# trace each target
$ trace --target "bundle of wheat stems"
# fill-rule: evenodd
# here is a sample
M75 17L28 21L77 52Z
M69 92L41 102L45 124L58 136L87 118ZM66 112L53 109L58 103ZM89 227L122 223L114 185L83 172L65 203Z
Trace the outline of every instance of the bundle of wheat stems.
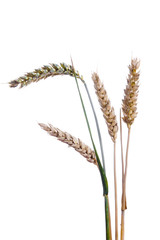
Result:
M47 125L39 122L40 127L51 135L55 137L60 141L67 144L73 148L78 152L90 162L96 165L100 173L103 189L103 193L105 206L106 234L106 240L112 240L111 219L111 215L109 206L108 189L108 183L105 168L105 162L104 157L102 140L99 126L98 121L92 100L86 83L81 75L75 69L72 61L72 65L68 65L64 63L60 63L60 65L54 64L46 65L40 68L26 74L14 80L9 82L9 86L13 88L18 86L21 88L33 82L36 82L42 79L45 79L51 76L64 75L68 75L74 77L75 79L78 92L82 106L87 125L93 148L93 150L79 139L66 132L64 132L59 129L54 127L50 124ZM127 84L124 93L124 98L122 101L122 107L123 117L121 117L121 109L120 112L120 135L121 149L122 171L122 187L121 210L121 224L120 239L124 240L124 221L126 206L126 183L128 160L128 155L130 136L131 127L137 115L137 100L139 84L139 71L140 61L137 59L131 59L131 63L129 66L129 72L127 80ZM100 79L97 73L93 72L92 77L97 97L101 107L105 121L107 125L109 134L113 142L114 146L114 182L115 204L115 240L119 240L118 227L118 219L117 188L116 165L116 143L118 128L117 118L113 107L111 107L111 103L109 99L106 91L103 84ZM80 79L84 86L87 92L88 96L95 119L97 129L101 152L101 160L98 154L93 138L84 102L80 91L79 84L77 79ZM122 134L122 119L127 124L128 132L127 145L126 150L125 163L124 160L123 153Z

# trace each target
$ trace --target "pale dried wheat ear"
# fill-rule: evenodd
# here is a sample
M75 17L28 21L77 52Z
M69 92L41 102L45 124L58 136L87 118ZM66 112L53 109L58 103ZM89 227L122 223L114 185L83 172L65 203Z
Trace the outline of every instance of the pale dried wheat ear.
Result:
M140 65L140 61L136 58L131 60L131 65L129 65L129 73L128 75L126 88L124 91L125 94L124 97L122 105L123 117L123 121L127 124L128 128L130 128L134 121L137 115L137 100L139 84L139 79L140 73L138 70Z
M117 136L118 126L115 113L113 107L111 107L111 104L106 91L103 84L100 79L97 73L94 72L92 75L92 79L94 83L94 85L99 102L100 103L102 112L107 124L109 133L114 143L116 140Z
M25 75L18 78L9 82L9 86L11 87L15 87L19 86L21 88L33 82L37 82L42 79L45 79L51 76L53 77L59 75L68 75L74 77L74 73L75 74L77 75L75 76L83 81L83 76L80 76L79 72L74 70L72 66L64 63L60 63L60 65L55 64L51 63L50 65L44 65L43 67L36 69L32 72L29 72L25 74Z
M95 164L96 165L97 165L97 161L96 158L95 153L90 147L85 144L79 139L78 139L66 132L64 132L59 129L54 127L50 124L47 125L42 123L39 123L40 127L47 132L52 136L56 137L59 141L61 141L67 144L72 147L90 162Z

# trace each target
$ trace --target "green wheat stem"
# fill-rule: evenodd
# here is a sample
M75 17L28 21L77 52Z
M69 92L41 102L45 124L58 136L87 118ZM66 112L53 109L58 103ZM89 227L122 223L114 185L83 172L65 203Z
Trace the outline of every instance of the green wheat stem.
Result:
M104 170L104 171L106 174L105 161L103 147L102 139L100 130L98 121L94 107L89 91L87 85L85 81L83 79L83 83L84 85L89 99L93 113L95 119L97 131L98 133L98 135L100 146L102 158L102 162Z
M105 217L106 231L106 238L107 240L111 240L111 234L110 223L110 219L109 204L108 195L106 195L104 196L105 204Z
M100 159L97 152L94 141L93 139L91 130L87 115L86 111L82 97L79 86L78 81L76 76L75 74L75 78L78 91L82 106L86 121L88 129L92 143L95 153L97 160L98 165L101 175L103 186L104 194L106 194L107 196L108 192L108 182L103 168L101 164Z
M101 134L98 121L94 107L89 91L86 83L83 79L82 81L84 85L90 102L93 113L95 119L98 135L100 146L102 158L102 162L105 174L106 174L105 163L104 153L103 149L103 145L102 141ZM111 229L109 227L108 222L110 217L109 214L109 207L108 198L107 194L104 198L105 213L105 217L106 231L106 235L107 233L106 239L111 239Z
M86 121L88 129L92 143L95 153L99 169L101 177L103 188L103 193L105 200L105 211L106 229L106 240L110 240L111 239L110 224L109 205L108 198L108 183L106 175L104 171L104 169L101 164L101 162L98 155L93 139L91 130L89 122L86 111L82 97L79 86L78 81L76 75L77 74L74 74L75 80L81 102L82 106ZM74 67L73 68L74 70Z

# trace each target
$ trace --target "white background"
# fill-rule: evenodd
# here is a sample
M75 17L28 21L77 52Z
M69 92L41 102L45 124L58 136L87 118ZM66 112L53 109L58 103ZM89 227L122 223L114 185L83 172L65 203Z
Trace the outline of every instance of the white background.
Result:
M57 1L53 0L39 1L6 0L0 2L0 69L0 82L5 83L50 62L56 63L65 62L70 64L70 55L73 59L75 67L84 77L90 89L101 127L105 152L112 220L113 238L114 240L114 201L113 168L113 145L108 133L94 90L90 74L94 71L98 71L114 107L119 121L119 111L128 72L128 66L132 57L137 57L141 59L141 68L140 87L138 101L138 116L132 128L129 156L129 165L127 183L127 195L128 209L126 213L126 239L159 239L159 220L160 208L159 185L160 179L159 136L160 128L159 105L160 83L159 74L160 70L160 26L159 1L122 0L118 1L99 0ZM0 84L0 212L0 240L35 240L90 239L94 240L105 239L103 191L99 174L95 166L89 163L75 151L64 144L51 137L41 130L37 122L51 123L55 126L80 138L87 144L91 146L91 144L76 87L74 79L69 77L56 77L40 81L23 89L10 89L7 84ZM119 212L119 227L120 225L121 169L120 147L118 134L117 151L118 190ZM96 144L99 151L94 121L83 86L80 84L94 134ZM123 124L124 134L124 145L126 142L126 126Z

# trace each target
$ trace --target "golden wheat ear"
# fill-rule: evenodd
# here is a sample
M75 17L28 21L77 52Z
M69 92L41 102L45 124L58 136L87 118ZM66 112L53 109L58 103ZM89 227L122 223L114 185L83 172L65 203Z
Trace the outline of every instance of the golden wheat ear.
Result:
M106 91L103 84L100 79L97 73L93 73L92 75L92 79L94 83L95 91L96 89L96 94L98 98L101 108L104 117L107 124L109 133L114 143L116 140L117 136L118 126L115 113L113 107L111 107L111 104Z
M81 77L78 71L75 71L71 65L68 65L64 63L60 63L60 65L55 64L51 63L50 65L45 65L42 67L38 69L36 69L32 72L29 72L22 76L17 79L13 80L9 82L9 86L13 88L19 86L21 88L33 82L37 82L42 79L45 79L51 76L53 77L59 75L68 75L73 77L76 73L76 77L82 80L84 80L83 79L82 75Z
M55 137L60 141L64 143L65 143L73 148L78 152L90 162L95 164L96 165L97 165L97 161L96 158L95 153L90 147L85 144L79 139L78 139L66 132L64 132L59 129L54 127L50 124L47 125L42 123L39 123L39 126L44 130L50 135Z
M139 69L140 65L140 61L136 58L131 60L131 65L129 65L129 73L128 75L126 89L124 90L125 96L124 94L124 98L122 101L123 120L127 125L129 129L130 128L134 121L137 115L137 100L139 84L139 79L140 73L138 69Z

